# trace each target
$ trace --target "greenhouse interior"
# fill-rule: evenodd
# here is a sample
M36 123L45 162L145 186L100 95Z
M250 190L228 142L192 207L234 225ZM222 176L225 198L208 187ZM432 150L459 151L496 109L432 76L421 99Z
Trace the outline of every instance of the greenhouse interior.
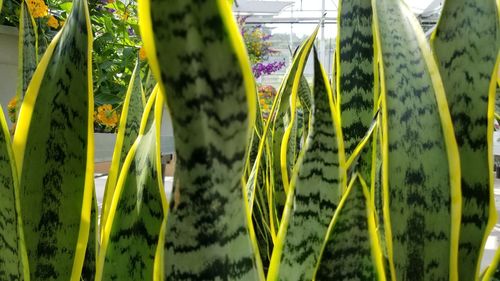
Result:
M189 280L300 281L312 280L467 281L500 280L500 0L0 0L0 233L0 280L95 281Z

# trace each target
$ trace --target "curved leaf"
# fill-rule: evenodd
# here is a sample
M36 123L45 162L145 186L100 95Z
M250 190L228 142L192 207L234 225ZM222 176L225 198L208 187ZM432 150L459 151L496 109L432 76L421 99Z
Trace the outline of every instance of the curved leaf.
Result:
M123 103L117 136L114 149L113 156L106 183L103 201L101 220L101 226L103 227L106 223L107 217L120 171L127 155L127 154L138 136L141 119L144 110L144 106L142 102L142 89L140 75L140 63L138 59L136 65L132 74L126 94Z
M9 130L2 111L0 111L0 215L0 276L0 280L29 280L29 267L26 253L24 237L21 216L19 196L19 183L12 150Z
M323 247L321 251L321 257L313 280L386 280L383 264L382 255L380 248L375 224L375 220L373 207L370 202L370 197L368 187L362 178L357 174L353 178L337 209L328 229Z
M402 0L374 0L372 4L374 11L375 36L380 64L382 111L382 156L383 160L382 175L384 195L384 222L386 242L392 280L457 280L457 258L461 200L459 157L443 86L437 67L428 47L424 34L414 16Z
M20 198L26 242L31 278L35 280L69 280L76 281L80 279L89 233L93 180L93 101L91 69L92 35L87 4L86 0L75 0L71 14L64 26L51 43L36 70L30 83L21 109L17 128L14 138L14 150L18 172L20 177Z
M19 21L19 32L18 77L16 94L18 98L18 104L20 105L38 63L37 44L38 38L37 31L37 27L34 19L31 15L25 1L22 0Z
M161 163L159 155L160 141L161 112L163 105L163 97L156 89L150 97L142 119L138 137L126 157L109 210L109 216L103 231L102 246L100 250L96 280L155 280L154 267L156 252L160 237L160 230L166 215L167 209L166 197L164 191L161 170ZM153 113L152 107L156 100L156 111L161 111Z
M482 252L488 236L496 221L496 214L493 189L493 154L492 149L496 77L495 64L499 57L500 39L500 22L495 0L471 1L446 0L441 15L439 23L431 40L434 55L437 61L446 93L460 154L462 198L462 216L460 230L459 255L458 267L461 280L476 280L479 274Z
M338 148L341 138L337 134L340 130L340 123L334 110L332 93L326 75L319 62L316 51L314 55L315 74L314 83L314 94L310 132L303 152L302 161L299 165L295 181L295 186L291 185L289 199L294 201L290 204L287 200L287 207L280 228L280 234L273 253L273 257L268 280L312 280L315 266L318 260L324 236L327 230L330 221L340 200L342 192L341 184L342 170L339 166L340 162Z
M173 124L177 159L174 180L173 202L169 211L166 233L165 266L165 280L262 280L263 276L251 222L242 181L244 170L248 134L255 117L255 87L248 59L227 0L208 1L178 0L171 1L141 0L139 4L139 14L141 21L141 29L147 53L157 55L148 57L153 71L163 93L166 93Z

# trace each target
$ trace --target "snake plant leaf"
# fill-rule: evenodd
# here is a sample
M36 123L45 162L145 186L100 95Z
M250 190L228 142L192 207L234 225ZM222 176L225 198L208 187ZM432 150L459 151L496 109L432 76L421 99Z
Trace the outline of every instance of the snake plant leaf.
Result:
M96 196L95 185L94 186L92 196L91 216L89 237L85 254L85 257L81 277L82 281L87 281L94 280L96 271L96 263L98 251L98 242L99 240L97 236L98 234L98 208Z
M138 136L141 119L144 109L142 98L142 89L140 75L140 63L137 59L124 100L114 149L113 156L106 183L101 217L102 221L101 226L105 226L117 180L127 154Z
M384 198L384 215L385 235L392 280L457 280L457 259L461 206L460 179L460 171L458 151L444 90L436 63L433 59L424 35L417 20L403 1L395 0L373 0L372 5L374 12L374 25L376 43L380 64L382 115L382 156L383 160L382 175Z
M18 73L17 90L16 94L18 99L19 106L25 94L29 83L37 66L38 61L37 46L38 37L37 32L37 26L34 19L29 11L26 1L22 1L21 5L19 21L19 46L18 69Z
M76 0L65 25L52 41L36 70L28 87L20 113L13 144L17 169L20 179L20 197L21 209L26 210L22 215L26 245L30 268L31 280L69 280L76 281L80 279L89 234L93 181L93 98L91 69L92 37L87 0Z
M264 280L245 192L241 180L244 172L247 140L255 118L255 84L244 45L227 0L207 1L179 0L170 1L140 0L139 13L142 34L147 54L156 54L147 57L162 91L166 93L173 124L177 160L175 169L173 198L167 222L164 271L166 280Z
M371 203L369 191L368 187L359 174L355 174L334 215L328 228L321 254L320 260L317 266L314 280L386 280L383 264L382 253L379 247L379 241L376 229L373 207Z
M155 280L154 266L157 249L160 237L160 230L167 211L167 205L161 172L160 149L160 137L161 115L163 103L163 97L157 90L150 97L142 118L138 137L129 152L123 165L113 198L108 217L103 233L102 245L100 249L96 281L105 280ZM155 112L152 110L156 98Z
M19 185L10 138L10 134L2 111L0 111L0 209L0 242L0 280L29 280L29 267L26 254L21 216L19 196Z
M448 101L460 154L462 198L462 216L460 229L459 256L458 264L460 280L474 280L478 277L483 249L487 238L496 221L493 187L493 156L492 149L496 80L496 63L500 56L500 22L495 0L476 1L472 0L447 0L444 4L439 23L432 38L433 53L437 61Z
M372 24L372 11L371 0L351 0L349 1L339 1L339 17L337 42L336 46L337 64L336 81L338 94L340 101L337 101L341 109L341 117L346 156L350 155L368 130L372 121L374 110L374 58ZM365 166L369 166L370 159L368 158Z
M314 51L314 82L312 115L310 131L296 177L294 186L291 185L289 198L293 203L287 201L287 207L280 227L280 231L274 251L268 280L312 280L315 266L318 260L325 233L341 197L342 191L341 184L342 170L339 166L339 158L338 147L341 140L338 135L340 128L340 121L337 115L331 113L334 109L332 93L330 88L328 79L320 64L316 51Z

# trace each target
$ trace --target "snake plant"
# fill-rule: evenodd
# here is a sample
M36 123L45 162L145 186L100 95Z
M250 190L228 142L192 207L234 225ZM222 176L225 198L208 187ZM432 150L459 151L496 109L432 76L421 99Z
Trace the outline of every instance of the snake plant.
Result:
M139 23L149 65L145 97L139 63L134 70L125 98L99 226L93 175L92 33L86 0L75 0L70 16L32 72L36 56L36 30L24 8L19 93L26 92L12 143L4 118L0 115L0 225L0 280L354 280L500 280L500 249L484 273L480 267L485 241L495 221L492 168L492 138L500 43L499 0L446 0L439 23L429 43L414 15L402 0L363 0L339 1L338 26L334 75L328 78L313 48L319 25L298 48L278 90L268 118L262 116L248 57L231 10L231 0L139 0ZM174 128L176 163L172 196L167 199L163 185L160 156L160 127L165 103ZM314 68L314 78L308 82L303 72L310 57Z

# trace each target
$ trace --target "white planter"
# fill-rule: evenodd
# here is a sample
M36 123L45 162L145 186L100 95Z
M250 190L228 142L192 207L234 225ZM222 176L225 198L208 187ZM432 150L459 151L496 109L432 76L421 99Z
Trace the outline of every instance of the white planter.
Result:
M18 54L18 32L17 28L13 27L0 25L0 103L3 108L9 127L11 124L7 116L7 105L10 100L16 93L17 76Z

